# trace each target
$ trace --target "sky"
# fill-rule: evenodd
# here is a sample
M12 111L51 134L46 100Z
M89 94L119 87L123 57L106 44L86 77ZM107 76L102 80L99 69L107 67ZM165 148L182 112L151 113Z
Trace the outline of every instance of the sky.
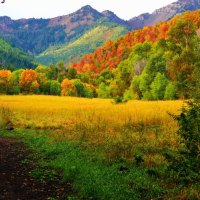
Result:
M169 4L177 0L117 0L5 0L5 3L1 4L0 2L0 16L8 16L13 19L28 18L50 18L63 15L66 15L76 11L77 10L86 5L89 5L100 12L107 10L113 11L117 16L123 19L127 20L146 12L152 13L156 9L160 8Z

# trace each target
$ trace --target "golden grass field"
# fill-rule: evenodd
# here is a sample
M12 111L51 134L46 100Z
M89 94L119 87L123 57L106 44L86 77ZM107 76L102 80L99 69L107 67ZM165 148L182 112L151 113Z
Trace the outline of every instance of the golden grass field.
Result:
M128 157L136 147L141 148L145 146L146 149L170 147L171 148L176 148L178 144L176 132L178 127L177 124L168 113L178 114L183 106L183 101L130 101L125 104L113 104L111 99L91 99L67 97L29 95L31 96L0 96L0 108L9 109L9 116L15 128L24 128L52 130L52 135L61 140L66 139L84 141L92 145L98 146L103 144L107 155L111 158L121 156Z

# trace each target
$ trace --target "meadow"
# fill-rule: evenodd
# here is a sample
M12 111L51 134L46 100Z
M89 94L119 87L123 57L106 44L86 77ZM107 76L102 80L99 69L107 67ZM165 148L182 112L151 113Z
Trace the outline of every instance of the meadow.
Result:
M180 145L177 133L178 127L177 123L170 114L179 114L184 103L183 101L131 101L121 104L114 104L111 99L91 99L67 97L43 96L29 96L0 96L0 124L1 128L9 124L15 129L12 131L1 131L1 135L4 134L21 138L32 148L42 153L38 166L43 167L47 167L62 171L64 180L65 179L74 181L74 188L78 190L81 198L90 199L181 199L186 199L189 197L198 197L196 186L192 186L189 188L183 188L165 172L169 163L166 158L166 155L175 154Z

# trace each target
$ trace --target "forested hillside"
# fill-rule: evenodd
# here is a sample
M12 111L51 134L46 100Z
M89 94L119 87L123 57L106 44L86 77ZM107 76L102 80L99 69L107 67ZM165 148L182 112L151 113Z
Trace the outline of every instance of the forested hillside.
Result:
M179 99L190 98L193 90L196 86L199 79L196 75L199 70L200 56L200 40L199 36L200 20L200 10L192 12L186 12L182 15L178 15L171 20L167 22L160 23L150 27L144 27L143 29L131 32L124 36L116 40L107 40L104 46L98 47L94 52L83 57L80 62L72 64L66 68L63 62L59 62L55 65L51 65L47 67L38 66L35 70L28 70L13 72L2 70L2 93L9 93L9 88L18 87L18 92L29 93L55 94L57 95L87 97L116 98L120 101L126 101L130 99L156 100ZM84 43L90 35L86 35L79 41ZM9 83L10 76L14 77L15 81ZM5 79L4 73L8 74ZM85 42L86 46L89 43ZM77 45L72 43L71 45Z
M103 25L104 21L101 19L105 18L105 15L92 8L92 7L88 5L83 7L75 12L68 15L60 16L54 18L46 19L36 19L34 18L30 19L26 19L12 20L11 18L3 16L4 17L0 17L0 32L1 36L12 42L15 46L31 54L36 55L41 53L51 46L58 45L63 45L75 40L81 36L86 32L95 26ZM110 22L113 22L108 18L106 19ZM123 25L127 28L127 25Z
M192 84L193 80L193 74L195 67L198 67L199 57L199 43L198 30L200 26L200 10L192 12L187 12L181 15L178 15L168 22L160 23L150 27L144 27L143 29L131 32L124 36L114 41L107 41L105 45L97 48L95 52L91 54L88 54L77 63L73 63L72 65L80 74L82 73L89 74L92 83L99 88L99 93L101 97L106 97L125 96L125 98L148 99L160 99L189 98L189 88Z
M107 18L103 18L101 19L102 23L101 24L99 20L94 26L95 27L91 29L75 40L66 44L56 46L56 45L49 48L38 56L36 56L36 61L37 61L42 64L47 65L61 61L66 62L65 64L66 66L70 64L71 62L80 60L81 57L88 53L90 53L94 51L97 47L104 44L105 40L109 40L107 39L113 40L127 33L128 33L129 29L123 26L120 26L116 24L109 22Z
M4 39L0 38L0 68L6 69L10 69L13 70L19 68L33 68L36 66L33 62L33 57L29 56L25 53L18 49L14 47L6 41Z

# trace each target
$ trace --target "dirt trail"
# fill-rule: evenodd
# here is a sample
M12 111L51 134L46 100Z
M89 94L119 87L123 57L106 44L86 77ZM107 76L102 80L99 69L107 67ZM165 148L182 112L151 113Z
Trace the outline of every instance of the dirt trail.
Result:
M70 184L68 183L63 184L58 177L56 180L43 182L36 180L30 176L30 171L35 167L31 164L23 164L22 160L23 161L30 152L25 146L25 145L18 141L14 139L0 137L0 200L42 200L53 199L66 200L68 196L70 196L74 193L72 189Z

